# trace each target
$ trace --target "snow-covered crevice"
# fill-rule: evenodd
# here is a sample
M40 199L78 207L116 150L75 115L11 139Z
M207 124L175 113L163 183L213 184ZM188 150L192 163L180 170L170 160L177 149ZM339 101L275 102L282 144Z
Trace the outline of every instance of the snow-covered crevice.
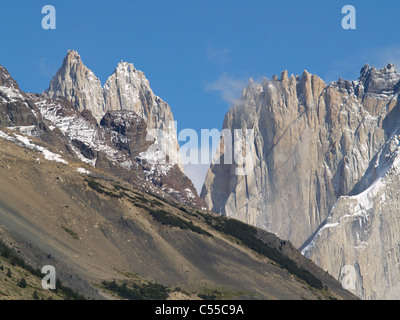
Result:
M316 234L311 240L301 251L302 254L307 257L309 256L309 252L312 251L313 248L323 232L328 229L337 227L340 223L339 221L337 222L331 223L332 217L328 217L326 220L325 224L320 228Z
M71 147L75 154L78 158L81 161L94 167L95 167L96 163L96 159L89 159L87 158L83 155L82 154L79 149L72 145L71 146Z

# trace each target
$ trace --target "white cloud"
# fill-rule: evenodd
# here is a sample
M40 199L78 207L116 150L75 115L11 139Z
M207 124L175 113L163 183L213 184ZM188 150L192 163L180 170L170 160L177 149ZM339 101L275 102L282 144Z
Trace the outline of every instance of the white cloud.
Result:
M215 91L220 93L223 100L227 102L231 106L237 99L241 97L241 93L248 83L248 79L240 79L232 77L224 73L219 78L219 79L211 83L207 83L205 87L206 91Z
M39 68L42 75L46 77L53 77L57 70L57 67L53 64L54 65L50 67L46 58L42 57L40 60L39 64Z

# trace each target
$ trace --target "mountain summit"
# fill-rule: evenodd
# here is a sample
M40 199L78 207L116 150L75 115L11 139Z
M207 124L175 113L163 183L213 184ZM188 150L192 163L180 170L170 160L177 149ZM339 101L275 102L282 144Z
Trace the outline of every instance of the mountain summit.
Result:
M68 50L68 53L64 59L61 67L53 78L48 89L42 94L46 97L51 98L65 97L69 101L80 111L86 110L90 110L92 114L96 119L99 122L105 113L103 91L100 80L95 76L93 72L84 65L77 51L72 50Z

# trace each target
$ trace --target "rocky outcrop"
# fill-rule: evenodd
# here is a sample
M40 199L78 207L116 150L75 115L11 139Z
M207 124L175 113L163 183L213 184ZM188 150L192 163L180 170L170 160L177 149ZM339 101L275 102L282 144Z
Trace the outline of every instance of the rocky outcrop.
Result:
M342 204L345 198L359 194L371 186L381 174L375 169L376 161L389 139L397 132L399 115L397 98L400 86L400 76L393 64L379 70L367 65L363 66L358 81L339 80L327 86L320 78L305 71L301 77L288 76L286 71L269 81L258 83L250 82L240 99L227 114L224 121L224 128L231 130L237 129L241 130L252 129L255 135L250 137L246 148L248 162L253 164L246 174L237 175L238 164L223 164L224 152L221 138L220 150L209 170L201 194L211 210L263 228L293 242L295 246L304 248L320 229L324 228L309 257L337 277L339 267L345 265L348 249L352 252L351 246L355 246L357 234L350 227L341 229L337 238L331 234L333 229L322 226L334 224L343 216L352 215L352 206ZM383 235L387 229L373 225L378 230L367 259L360 261L353 256L352 263L363 265L365 275L366 263L382 264L373 253L375 249L381 252L382 248L394 248L395 238L387 241ZM363 283L357 294L364 297L384 297L385 293L376 289L386 281L396 281L397 277L391 278L382 274L380 280L374 283ZM393 225L394 221L388 219L383 223ZM367 273L376 274L373 267ZM392 206L391 213L395 212L396 208Z
M27 104L25 95L20 91L18 84L10 75L4 67L0 66L0 102L5 106L0 111L0 126L4 127L5 126L31 125L36 123L36 119L32 112L32 108Z
M152 145L154 141L148 141L147 136L147 127L146 122L133 111L128 111L123 110L119 111L108 111L104 116L100 122L101 126L109 128L113 133L115 132L114 136L112 140L114 144L118 149L127 151L127 152L135 157L144 152Z

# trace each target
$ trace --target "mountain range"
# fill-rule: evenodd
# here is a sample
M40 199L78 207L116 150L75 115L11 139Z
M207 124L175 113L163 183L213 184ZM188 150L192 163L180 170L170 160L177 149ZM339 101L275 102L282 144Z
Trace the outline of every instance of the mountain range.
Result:
M47 90L40 94L22 92L16 82L4 67L0 67L0 264L1 299L28 298L145 299L357 299L354 295L342 288L341 284L304 256L290 242L281 240L272 234L206 210L206 202L199 197L189 178L184 174L171 109L168 104L154 94L144 74L129 63L121 62L102 88L99 79L84 65L77 51L69 51ZM45 265L55 266L61 290L57 295L49 295L39 285L40 268Z
M54 265L64 283L88 298L101 299L130 298L155 298L142 293L158 291L156 298L183 299L237 298L254 299L365 299L399 298L398 282L400 254L399 247L397 197L398 183L397 174L400 133L397 96L400 90L400 76L392 63L379 70L365 64L357 81L338 80L329 84L306 71L300 76L288 76L287 71L261 83L250 80L241 97L224 117L223 128L230 131L253 132L242 152L251 169L238 174L238 163L223 163L228 158L223 137L209 170L200 196L184 172L171 107L153 92L145 75L130 63L120 62L104 84L84 65L77 51L70 50L46 91L40 94L23 92L5 68L0 66L0 209L1 239L31 266ZM349 267L355 269L351 279L354 285L345 290L341 285Z

